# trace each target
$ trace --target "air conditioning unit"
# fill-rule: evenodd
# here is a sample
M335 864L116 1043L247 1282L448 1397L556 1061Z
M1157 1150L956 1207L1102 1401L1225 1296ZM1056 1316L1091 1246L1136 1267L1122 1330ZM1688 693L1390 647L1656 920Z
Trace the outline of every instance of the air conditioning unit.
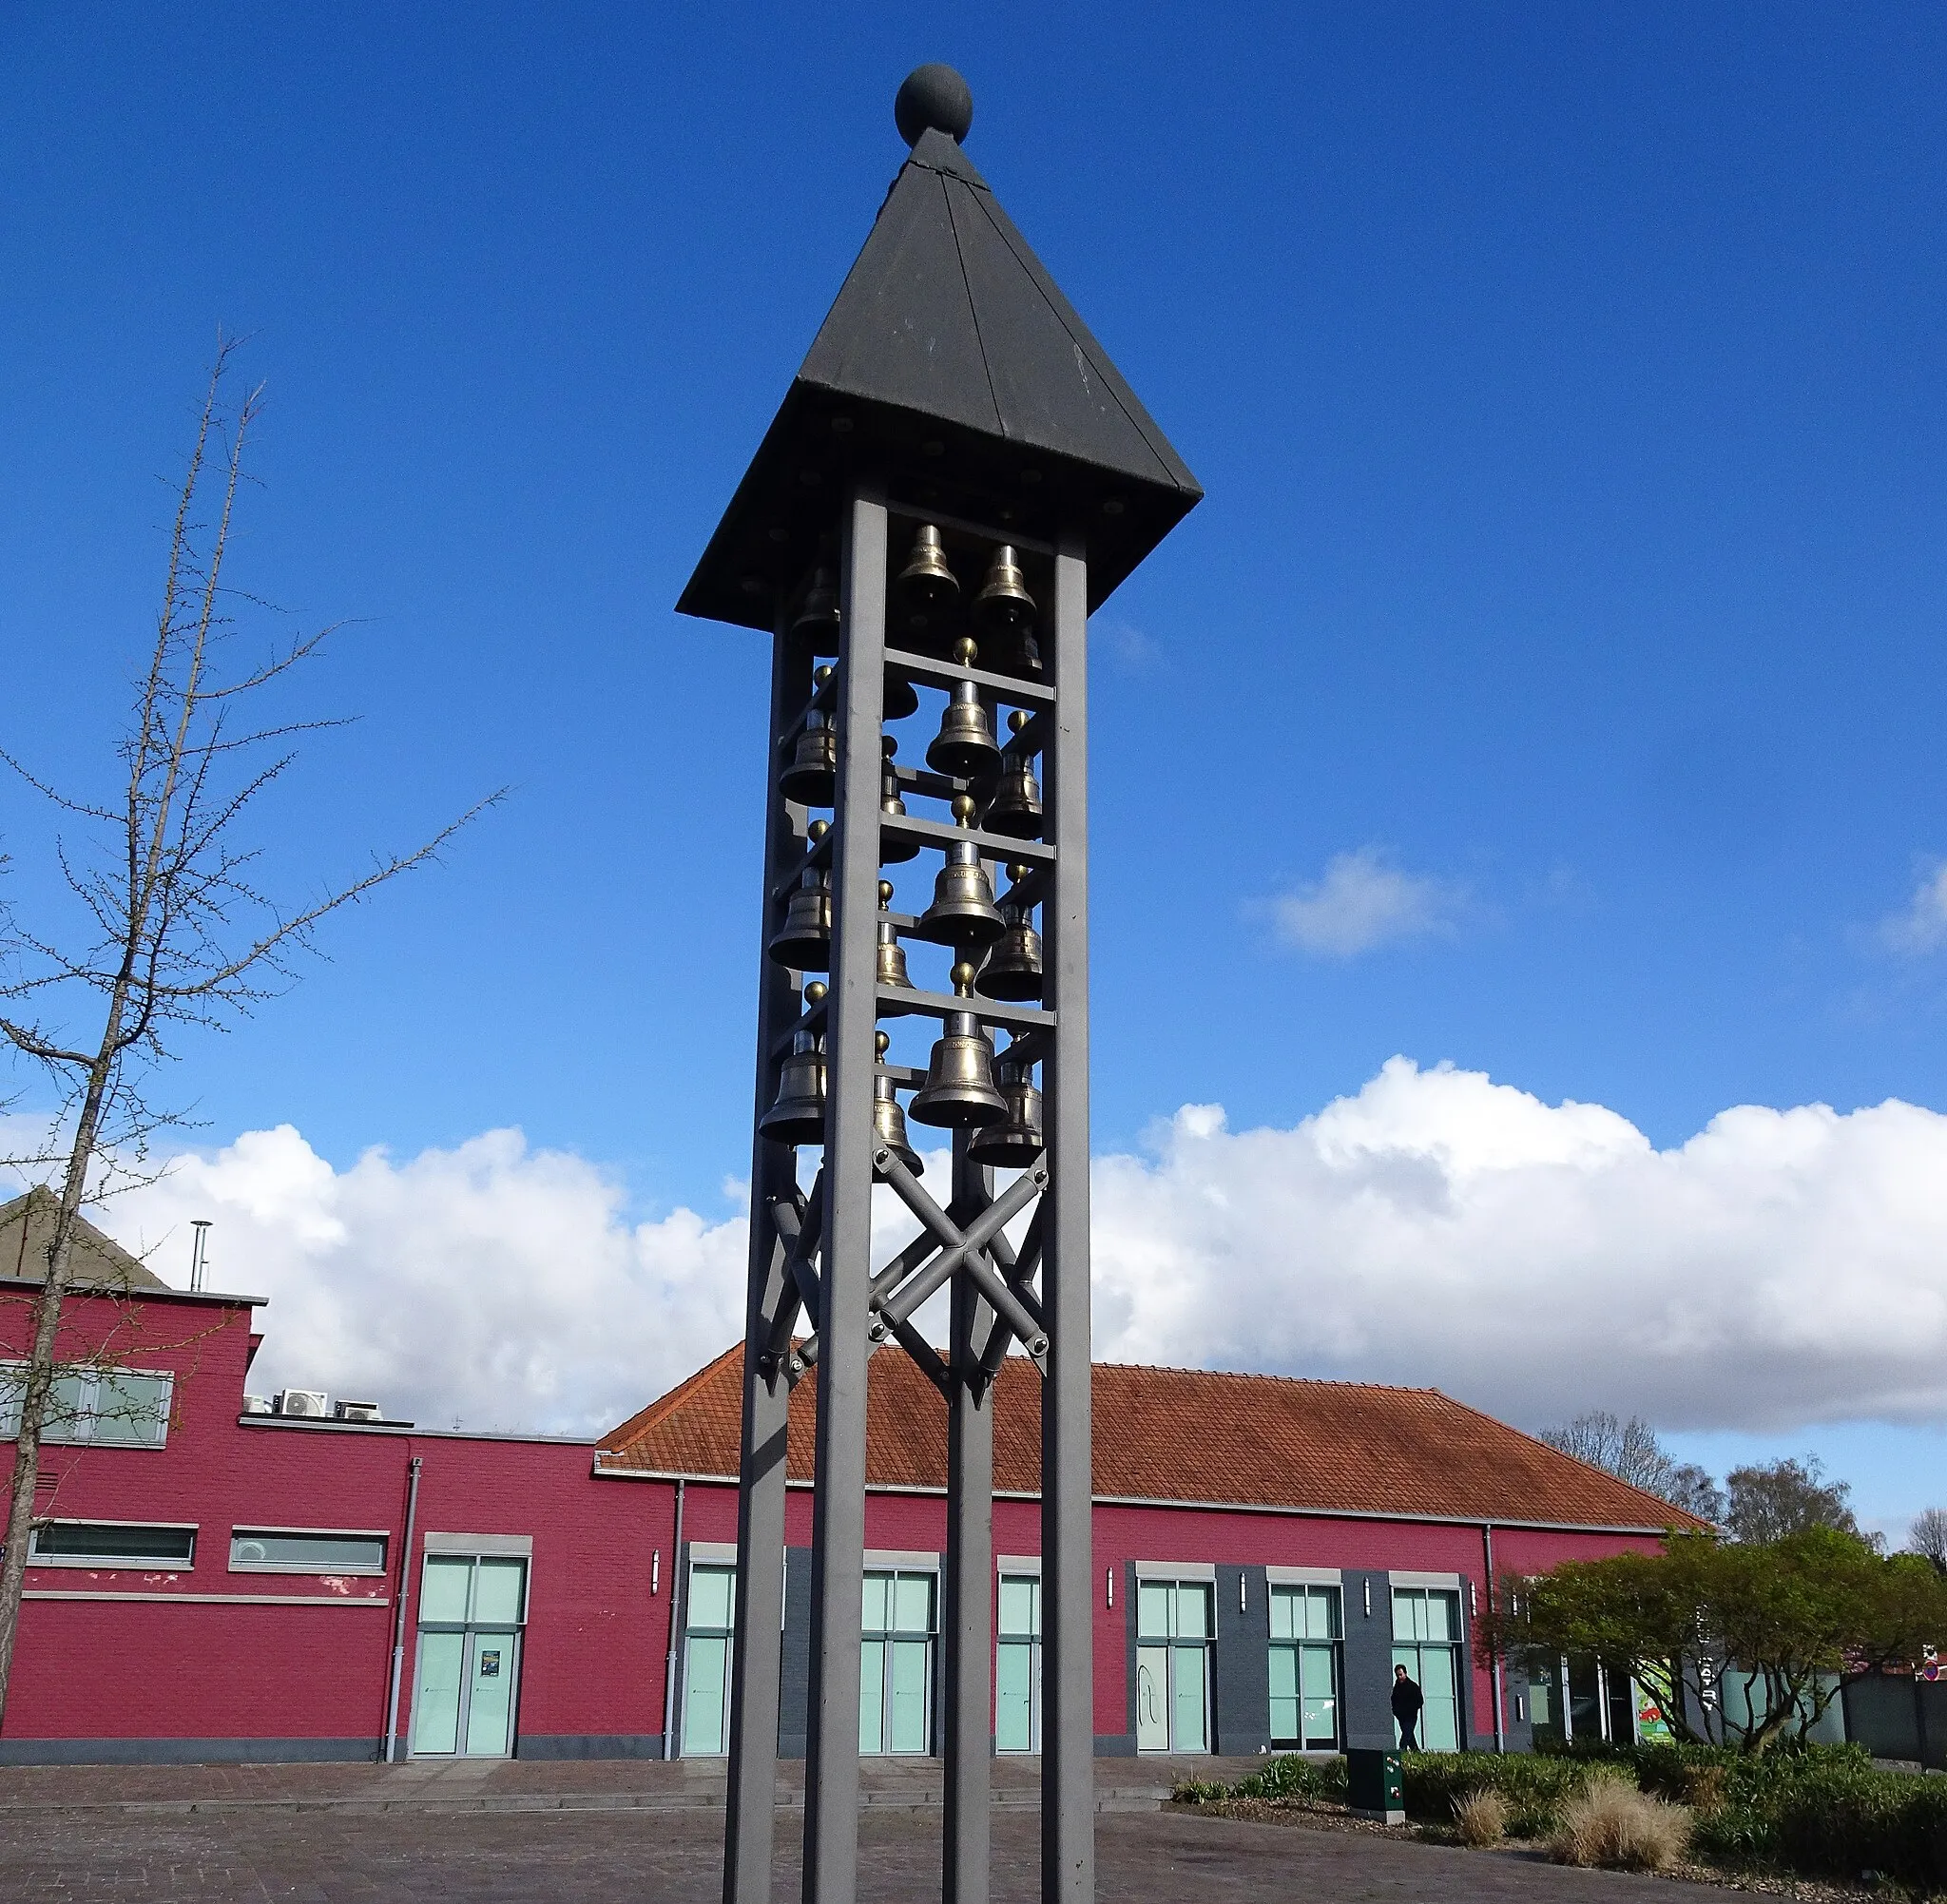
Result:
M268 1415L274 1413L273 1403L270 1397L259 1394L245 1394L242 1397L241 1414L245 1415Z
M340 1399L335 1405L334 1413L337 1419L343 1421L373 1422L382 1419L380 1408L376 1402Z
M329 1414L329 1400L327 1393L287 1389L279 1393L276 1398L276 1414L286 1416L315 1418L326 1418Z

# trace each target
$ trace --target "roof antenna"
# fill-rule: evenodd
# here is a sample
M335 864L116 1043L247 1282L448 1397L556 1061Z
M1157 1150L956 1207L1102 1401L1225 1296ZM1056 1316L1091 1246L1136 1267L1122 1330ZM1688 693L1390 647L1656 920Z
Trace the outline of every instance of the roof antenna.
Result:
M207 1252L207 1233L213 1223L210 1219L192 1220L193 1236L189 1288L192 1293L202 1291L208 1266Z

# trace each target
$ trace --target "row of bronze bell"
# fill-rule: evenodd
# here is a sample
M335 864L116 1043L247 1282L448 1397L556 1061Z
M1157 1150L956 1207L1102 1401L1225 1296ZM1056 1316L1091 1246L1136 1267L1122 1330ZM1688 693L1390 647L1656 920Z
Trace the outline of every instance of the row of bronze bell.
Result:
M1043 941L1032 924L1033 902L1021 885L1031 869L1017 863L1008 869L1014 883L996 904L987 871L972 842L949 848L949 862L936 876L935 900L912 930L915 936L979 955L974 988L978 995L1014 1002L1037 1002L1044 994ZM827 872L808 867L788 899L783 922L765 947L773 962L800 972L831 970L832 901ZM877 982L882 986L912 988L897 928L882 916L877 923ZM895 889L883 880L877 886L880 908L888 906ZM814 822L812 838L822 837L823 822ZM900 1015L890 1006L880 1008L892 1015Z
M1026 1167L1043 1150L1042 1094L1032 1081L1032 1061L1013 1058L1011 1051L996 1058L987 1032L973 1012L949 1013L932 1052L926 1083L916 1092L910 1111L915 1120L935 1127L972 1129L969 1158L991 1167ZM759 1125L769 1139L793 1145L823 1143L827 1097L827 1068L820 1036L806 1027L794 1034L792 1050L781 1068L778 1097ZM917 1175L924 1165L912 1145L895 1081L881 1071L874 1077L874 1137ZM963 962L954 971L956 995L971 997L974 969ZM816 1006L827 993L816 981L804 989L806 1004ZM890 1046L889 1035L876 1032L875 1047L881 1063Z
M1031 757L1020 748L1002 750L976 683L963 680L954 685L938 732L927 749L926 763L936 773L966 781L984 795L982 827L1013 837L1039 838L1046 817ZM808 709L778 784L785 798L809 806L830 807L835 803L839 758L837 730L828 713L815 706ZM907 817L893 761L897 742L883 736L881 810L888 818ZM881 858L889 861L912 857L919 848L908 839L882 842ZM1019 737L1032 717L1018 708L1010 715L1010 731ZM815 686L821 687L832 670L822 665L815 673ZM961 642L971 665L974 643Z
M907 561L894 584L894 625L919 647L945 654L954 630L962 625L960 582L948 562L939 529L934 525L918 527ZM1013 548L1003 544L995 548L966 618L995 644L997 658L1012 671L1038 676L1042 667L1035 630L1036 607ZM808 641L814 653L837 653L842 623L836 574L828 558L818 563L803 602L792 625L792 633ZM908 704L894 713L895 683L889 676L886 719L899 719L915 710L910 685L898 681L896 693Z

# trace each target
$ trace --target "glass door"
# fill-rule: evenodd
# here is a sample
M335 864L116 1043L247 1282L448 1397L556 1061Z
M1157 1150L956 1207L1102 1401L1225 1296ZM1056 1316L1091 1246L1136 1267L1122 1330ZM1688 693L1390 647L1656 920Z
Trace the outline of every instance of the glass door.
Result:
M525 1619L526 1560L438 1554L426 1556L421 1586L411 1742L413 1755L508 1757L513 1746L521 1630Z
M1333 1751L1339 1749L1339 1647L1340 1637L1340 1588L1325 1586L1272 1587L1270 1593L1270 1729L1272 1745L1284 1749Z
M1204 1753L1210 1751L1209 1652L1213 1627L1214 1588L1207 1583L1138 1581L1137 1717L1138 1752Z
M1449 1752L1460 1749L1458 1594L1441 1589L1396 1588L1393 1593L1394 1633L1393 1662L1396 1668L1402 1665L1420 1690L1423 1702L1417 1730L1417 1745L1421 1751Z
M732 1660L736 1567L696 1564L691 1568L685 1613L686 1627L683 1697L682 1754L685 1757L724 1756L728 1746L729 1681Z
M996 1751L1001 1753L1031 1754L1040 1751L1040 1581L1038 1576L1002 1576L999 1585L999 1613L996 1649L994 1719Z
M937 1582L933 1572L868 1570L863 1581L859 1731L859 1752L869 1755L925 1755L931 1751L933 1662Z

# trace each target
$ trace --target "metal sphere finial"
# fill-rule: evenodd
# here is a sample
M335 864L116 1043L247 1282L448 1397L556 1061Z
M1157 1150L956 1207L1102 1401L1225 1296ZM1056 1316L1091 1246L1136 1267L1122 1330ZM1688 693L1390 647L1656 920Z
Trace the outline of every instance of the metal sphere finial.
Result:
M970 87L960 73L945 64L930 63L916 68L900 85L895 102L896 124L902 139L914 146L929 128L942 130L957 143L963 141L972 125L974 106Z

